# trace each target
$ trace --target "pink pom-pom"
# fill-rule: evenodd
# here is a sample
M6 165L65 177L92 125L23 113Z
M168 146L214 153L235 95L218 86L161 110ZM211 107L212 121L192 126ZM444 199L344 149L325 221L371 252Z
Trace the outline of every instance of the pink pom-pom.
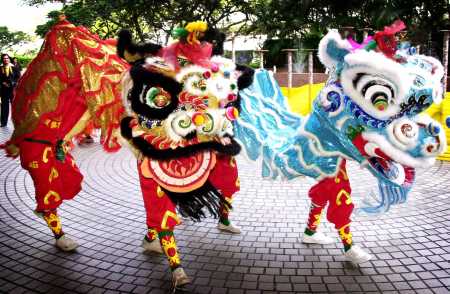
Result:
M235 120L237 119L239 115L239 111L234 107L227 107L225 111L225 116L231 121Z
M219 71L219 67L216 63L212 63L211 66L211 71L215 73Z

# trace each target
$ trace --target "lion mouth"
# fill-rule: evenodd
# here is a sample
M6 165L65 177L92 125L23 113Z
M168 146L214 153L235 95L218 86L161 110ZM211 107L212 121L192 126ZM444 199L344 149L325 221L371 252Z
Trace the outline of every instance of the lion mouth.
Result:
M413 183L415 176L415 169L411 167L405 166L392 160L393 159L378 157L369 157L367 159L370 166L381 174L387 179L392 182L404 187L411 186Z
M397 184L399 186L405 187L409 187L413 184L415 177L415 168L399 163L394 160L383 152L380 147L366 140L360 135L359 135L354 138L353 143L363 157L366 158L366 163L371 166L371 168L377 172L390 182Z

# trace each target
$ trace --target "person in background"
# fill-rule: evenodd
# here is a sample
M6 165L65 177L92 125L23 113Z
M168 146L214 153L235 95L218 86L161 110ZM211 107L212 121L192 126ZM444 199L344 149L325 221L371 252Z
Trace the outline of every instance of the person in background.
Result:
M2 54L1 59L2 57L2 64L0 67L0 85L1 107L0 126L4 128L7 124L9 115L9 108L13 98L13 94L14 88L20 75L18 71L13 65L10 60L9 54Z
M12 58L12 63L16 70L19 75L19 77L18 77L19 79L22 72L22 67L17 57L13 57L15 58Z

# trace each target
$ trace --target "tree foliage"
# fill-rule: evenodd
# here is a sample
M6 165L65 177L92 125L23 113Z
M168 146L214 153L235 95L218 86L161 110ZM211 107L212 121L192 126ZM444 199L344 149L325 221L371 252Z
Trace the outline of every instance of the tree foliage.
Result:
M249 27L250 31L264 32L271 37L284 38L297 38L312 33L325 33L328 28L340 28L344 26L352 26L359 29L368 28L375 30L382 30L384 26L389 25L398 18L404 21L413 38L420 42L424 42L429 32L448 28L448 16L450 8L448 0L429 0L425 1L413 0L367 0L363 1L355 0L340 1L328 0L255 0L254 5L254 13L258 16L258 20Z
M114 37L120 28L129 28L139 41L151 40L164 44L168 41L172 29L193 20L204 20L214 27L224 30L229 36L235 34L265 34L270 39L289 39L306 48L315 48L319 39L325 34L328 28L340 28L344 26L352 26L359 29L357 36L361 39L363 27L378 31L398 18L407 24L410 39L415 43L429 44L442 39L439 30L449 27L449 15L450 6L447 0L367 0L363 1L355 0L340 1L328 0L192 0L188 1L178 0L65 0L21 0L31 5L38 5L48 2L59 2L63 4L63 10L70 21L77 25L84 25L103 38ZM39 26L37 31L42 37L56 21L57 11L49 14L50 19L46 24Z
M77 25L84 25L103 38L114 37L120 28L129 28L140 41L151 39L166 43L173 28L194 20L203 20L213 27L219 27L227 31L235 30L242 24L249 20L252 11L250 1L240 0L197 0L187 1L145 0L74 0L70 2L66 1L62 10L66 15L69 21ZM59 12L53 11L48 14L50 19L47 23L39 26L36 32L41 36L45 35L49 28L56 23ZM64 2L62 1L30 0L23 0L29 5L38 5L48 2Z
M31 40L31 36L21 31L11 32L8 28L4 26L0 26L0 48L1 52L4 52L11 48L11 47L25 43Z

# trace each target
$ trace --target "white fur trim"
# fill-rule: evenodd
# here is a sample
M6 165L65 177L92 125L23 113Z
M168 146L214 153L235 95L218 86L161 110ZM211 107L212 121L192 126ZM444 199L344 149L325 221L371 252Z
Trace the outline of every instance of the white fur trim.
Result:
M350 51L351 47L347 40L343 39L342 38L339 33L336 29L331 29L321 40L318 47L318 56L323 65L329 69L333 70L338 62L342 62L342 60L337 60L333 57L328 54L327 50L330 42L335 42L338 48L346 49L346 50Z
M399 105L406 100L408 92L412 84L412 79L405 68L399 64L387 58L381 53L372 51L368 52L363 50L359 50L356 52L345 56L346 65L341 74L341 82L345 93L365 111L372 116L381 119L386 119L396 114L400 110ZM370 101L368 101L363 97L362 93L353 86L353 80L360 73L370 75L386 82L394 87L394 96L392 100L394 104L390 104L386 110L381 111L375 108Z
M212 130L206 131L203 130L204 126L198 126L197 129L197 133L212 136L217 135L220 131L222 127L223 123L223 120L226 120L225 114L225 110L223 109L208 109L205 113L210 115L212 118L214 125Z
M182 140L185 136L195 130L199 134L206 135L212 137L217 136L221 137L227 134L232 135L233 133L232 125L229 121L225 116L225 109L208 109L205 113L210 115L213 121L214 125L212 129L207 131L204 130L204 125L197 126L192 123L192 117L195 112L193 111L178 111L170 114L164 121L164 128L167 135L172 141L178 142ZM182 128L177 124L182 120L189 120L192 124L187 128Z
M132 89L133 85L133 81L129 72L130 71L126 71L122 76L121 81L121 94L122 102L125 108L126 112L130 115L132 114L131 106L129 101L128 100L128 94L131 89Z
M215 55L211 57L210 61L211 63L215 63L219 65L219 67L222 71L226 70L230 71L230 72L235 70L236 69L236 65L232 60L218 55Z
M441 81L444 75L444 68L439 60L429 56L421 55L414 55L409 58L414 59L424 60L422 62L431 64L434 70L434 74L428 70L421 68L418 66L410 67L414 74L417 74L421 76L425 79L427 83L425 87L433 87L433 99L434 103L438 104L442 101L444 93L443 85L442 85Z
M189 65L181 68L180 72L176 75L176 80L183 83L183 89L192 95L201 96L208 94L193 85L203 79L202 73L208 70L208 69L201 67L197 65Z
M233 136L234 134L233 130L233 126L231 122L227 119L222 119L222 121L219 128L217 132L217 134L219 137L223 137L226 135L228 135Z
M191 117L193 112L190 113L185 111L172 112L166 119L165 119L163 123L166 134L172 141L177 142L182 140L184 136L195 130L195 125L191 122L191 125L187 128L182 128L178 127L178 123L180 120L187 119L191 121Z
M373 132L363 132L362 135L364 139L371 143L378 145L382 152L389 156L392 160L401 164L407 166L415 168L424 167L429 167L433 165L435 161L435 157L415 158L408 154L400 150L394 146L383 136L377 133Z

